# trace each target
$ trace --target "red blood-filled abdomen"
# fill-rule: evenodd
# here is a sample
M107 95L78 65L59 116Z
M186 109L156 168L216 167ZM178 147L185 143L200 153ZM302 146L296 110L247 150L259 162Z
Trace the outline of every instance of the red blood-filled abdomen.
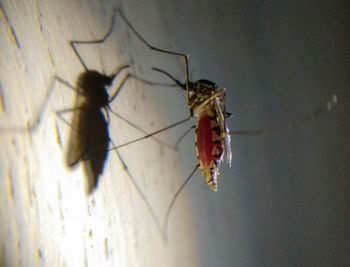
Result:
M207 166L214 159L212 155L212 151L213 151L215 145L213 142L213 133L211 127L211 121L210 117L206 114L204 115L203 115L198 119L196 136L197 144L196 143L197 148L198 158L201 164L201 166Z

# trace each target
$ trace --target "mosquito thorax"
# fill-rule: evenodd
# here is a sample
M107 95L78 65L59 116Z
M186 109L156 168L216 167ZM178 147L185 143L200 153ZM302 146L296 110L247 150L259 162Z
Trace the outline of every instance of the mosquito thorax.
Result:
M202 107L203 103L207 100L214 94L218 91L218 86L213 82L208 80L202 79L200 80L199 80L194 83L189 83L189 89L190 95L189 100L189 104L193 112L197 117L200 115L201 111L197 108Z

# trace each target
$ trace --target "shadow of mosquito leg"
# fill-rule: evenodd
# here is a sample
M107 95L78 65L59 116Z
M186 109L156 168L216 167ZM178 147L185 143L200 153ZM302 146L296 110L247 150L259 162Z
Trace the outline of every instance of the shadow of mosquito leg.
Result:
M193 176L197 169L199 168L200 164L197 164L191 173L188 177L180 187L174 195L172 200L167 210L166 215L164 220L163 229L163 233L166 238L166 242L167 240L167 228L170 215L172 209L177 199L177 198L183 189Z
M137 130L146 135L150 134L144 130L143 129L139 127L135 124L131 122L127 119L115 112L111 109L109 109L110 112L118 118L126 123ZM154 137L150 137L159 143L165 146L174 150L176 150L176 147L174 145L166 143L165 141L159 140L161 139Z
M74 91L79 94L83 93L79 89L75 87L65 80L55 75L50 83L50 85L49 89L46 94L42 103L39 108L39 110L32 120L27 122L25 126L11 126L1 127L0 125L0 135L3 131L4 133L9 132L33 132L37 129L44 114L48 105L50 99L55 89L55 81L57 81L63 84L68 88Z
M78 107L72 107L74 108L70 108L56 111L56 114L62 121L73 129L78 130L62 116L63 115L61 114L74 112L81 109ZM68 88L79 94L82 94L82 91L75 87L65 80L61 78L58 76L54 76L55 80L63 84Z
M77 128L65 119L62 115L62 114L67 113L71 113L82 109L78 107L75 108L72 108L60 110L56 111L56 114L58 117L60 119L67 125L73 129L73 130L77 130Z
M145 40L132 25L126 17L120 8L114 8L114 13L118 12L120 16L124 21L126 24L139 39L141 41L150 49L159 52L171 55L179 56L184 58L185 67L185 71L186 75L185 84L187 92L187 97L186 95L187 101L187 105L189 102L189 89L188 91L189 85L189 76L188 59L188 55L183 53L166 50L158 48L152 45Z
M115 92L110 99L109 102L112 102L122 90L127 80L131 78L135 79L143 83L150 85L167 86L172 87L177 85L171 84L166 84L153 82L139 77L133 74L128 73L121 82ZM122 116L118 114L114 111L112 109L110 106L107 106L108 111L109 111L117 117L132 127L145 134L148 135L149 133L139 127ZM172 149L173 149L177 150L175 146L167 143L155 137L151 138L162 144Z
M188 117L184 119L168 126L159 130L156 131L148 134L142 137L132 140L120 145L116 146L113 147L109 149L109 151L123 147L140 141L148 138L153 136L157 134L165 131L177 126L186 122L190 120L193 117Z
M38 110L39 110L34 117L34 119L27 121L25 126L11 126L1 127L0 125L0 135L1 133L12 132L34 132L37 128L44 114L51 96L54 90L55 86L54 87L55 79L54 77L50 83L50 89L47 91L43 101Z
M78 93L78 94L82 94L83 93L79 91L82 91L80 90L74 86L70 84L70 83L63 79L58 76L54 76L54 79L61 83L65 85L69 88Z
M166 238L163 234L162 228L160 222L153 209L145 194L143 192L129 171L127 166L122 157L117 149L115 149L115 152L117 157L120 161L123 168L127 174L130 179L130 180L136 189L138 193L142 199L150 213L154 221L159 232L162 236L162 237L166 242ZM110 139L111 144L115 147L115 145L113 141L111 140Z
M147 80L130 73L129 72L125 78L124 76L124 78L112 96L109 101L110 102L112 102L122 90L124 85L128 79L132 78L145 84L155 86L160 86L175 87L176 85L177 84L161 83L155 82ZM120 72L116 72L116 76L118 73Z
M77 44L97 44L105 42L105 40L109 37L112 32L114 27L115 17L115 12L113 12L113 16L108 30L104 36L100 39L88 41L76 41L78 40L71 41L69 42L74 52L78 58L81 64L87 72L88 68L89 67L87 67L75 46Z

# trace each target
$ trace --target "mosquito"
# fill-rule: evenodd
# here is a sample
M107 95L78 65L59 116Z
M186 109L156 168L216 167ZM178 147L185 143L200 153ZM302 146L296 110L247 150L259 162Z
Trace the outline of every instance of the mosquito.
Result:
M156 68L151 68L166 75L171 79L182 89L186 91L186 102L189 107L189 117L175 124L165 128L152 134L153 135L160 132L176 126L189 120L194 116L198 118L196 127L195 140L197 156L199 163L194 170L200 167L202 173L205 178L207 183L213 190L217 191L217 181L219 173L219 168L224 158L230 168L232 155L231 150L230 132L225 119L231 115L225 111L225 101L226 89L220 88L212 81L201 79L195 82L189 81L189 74L188 61L189 55L183 53L164 50L153 46L144 39L132 25L120 9L116 10L127 25L142 42L150 49L163 53L183 57L185 65L185 83L182 83L163 70ZM147 138L152 135L142 138Z
M193 126L180 137L176 144L176 147L181 140L191 129L195 129L195 144L198 163L173 196L172 200L167 210L163 225L164 236L167 236L167 227L170 214L172 209L179 194L193 176L199 167L210 188L217 192L219 169L224 160L230 168L231 166L232 155L231 148L231 135L261 135L285 131L304 125L332 108L337 102L337 98L335 94L323 105L316 109L311 113L300 119L281 125L274 127L262 129L254 129L231 131L228 128L226 119L232 115L226 111L225 96L226 98L226 89L220 88L213 82L205 79L201 79L194 82L189 80L189 55L184 53L165 50L152 45L137 31L124 14L120 8L113 11L117 12L126 24L142 43L150 49L158 52L181 57L184 59L185 72L185 82L183 83L164 70L153 67L154 71L164 74L171 80L181 89L186 91L186 102L189 107L189 117L154 132L121 145L116 146L110 149L117 149L148 138L184 123L195 117L197 118L197 124Z

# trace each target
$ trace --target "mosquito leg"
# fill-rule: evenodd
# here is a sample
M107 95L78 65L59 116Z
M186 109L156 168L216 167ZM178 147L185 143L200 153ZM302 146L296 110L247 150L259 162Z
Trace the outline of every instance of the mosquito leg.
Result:
M36 130L46 109L48 103L53 92L54 88L54 82L55 80L54 77L50 83L50 86L39 109L39 110L32 120L28 121L27 120L26 126L11 126L1 127L0 125L0 133L13 132L31 132Z
M188 117L184 119L175 123L164 128L151 133L144 136L128 142L111 148L108 150L112 150L120 148L137 142L148 138L157 134L165 131L179 125L188 121L193 117Z
M113 30L114 26L115 18L115 12L113 12L112 20L111 20L109 28L105 35L100 39L88 41L75 41L77 40L71 41L69 42L74 52L82 65L87 72L88 68L84 62L76 47L76 44L96 44L105 42L105 41L110 35Z
M157 141L164 145L165 145L173 149L177 149L175 147L164 142L158 139L153 137L153 136L159 133L167 130L181 124L186 122L192 118L190 117L183 120L164 128L152 133L146 135L142 137L128 142L117 146L114 146L106 150L109 151L116 150L120 148L137 142L148 138L152 137ZM142 132L147 133L144 130L133 124L118 114L112 111L113 114L133 127L134 127ZM105 150L100 152L93 155L90 155L89 158L83 160L87 160L100 155L101 154L106 152ZM61 117L60 117L63 121L69 125L71 125ZM71 110L63 110L66 112L73 111ZM111 111L110 109L107 110Z
M152 207L146 196L141 189L129 171L127 166L117 149L114 149L117 157L120 161L123 168L127 174L129 176L130 180L134 186L145 204L151 215L156 225L158 230L161 234L162 235L164 240L166 240L166 238L163 234L162 228L160 222L155 213L155 212ZM111 140L109 141L112 143L113 147L116 147L113 141Z
M72 85L67 81L62 78L61 78L58 76L54 76L55 79L59 82L65 85L70 89L78 93L78 94L82 94L81 90L78 90L80 89Z
M28 126L27 130L29 131L33 131L36 130L36 129L40 123L41 118L45 111L48 104L50 98L53 92L55 87L54 84L55 79L56 81L56 77L55 75L51 83L49 91L48 91L44 101L40 108L38 113L35 117L35 119L32 124L29 122L27 126Z
M330 110L337 103L337 99L336 95L334 95L329 99L328 99L325 105L323 105L315 110L309 114L298 120L293 121L286 124L284 124L274 127L262 129L253 129L243 130L231 131L230 134L233 135L262 135L285 131L289 130L306 125L310 122L324 113Z
M171 87L176 86L175 84L161 83L150 81L142 78L130 73L128 73L123 79L120 84L117 88L113 95L110 97L109 102L109 103L113 101L121 91L126 82L129 78L133 78L145 84L156 86L164 86ZM111 74L112 79L119 74L121 70L125 68L131 66L129 65L124 65L116 71L112 76Z
M175 144L175 148L178 149L178 146L179 144L188 133L192 130L196 128L196 125L193 125L193 126L186 130L179 138Z
M159 83L147 80L130 73L128 73L123 79L112 96L113 97L110 97L109 103L113 101L121 91L125 84L128 79L132 78L149 85L158 86L167 86L171 87L176 86L175 84L171 84ZM147 135L148 135L148 133L134 124L130 122L130 121L118 114L114 111L112 109L109 105L107 108L111 113L131 126L136 129ZM155 137L153 137L156 141L171 148L172 149L177 149L174 146L167 143ZM121 69L122 68L119 68L120 70L116 72L116 76L118 74Z
M128 120L128 119L125 118L112 110L113 109L108 108L109 111L118 118L126 123L132 127L136 129L144 134L148 135L149 133L144 130ZM173 145L167 143L155 137L153 137L153 139L161 144L166 146L172 149L176 150L176 147Z
M166 215L164 221L164 237L165 235L167 239L167 229L170 213L174 205L177 198L183 189L193 176L197 169L199 168L200 164L197 164L191 173L188 177L180 187L174 195L172 200L170 204L166 213Z
M11 127L1 128L0 126L0 132L23 132L27 131L30 132L35 131L40 123L42 117L45 111L52 94L55 88L54 84L56 80L61 83L65 85L79 94L80 93L78 89L65 80L55 75L52 80L50 84L50 88L47 92L43 102L40 107L38 112L34 117L34 119L28 122L26 127Z
M134 33L149 49L163 53L169 54L172 55L180 56L184 58L185 68L186 75L185 82L187 93L187 104L189 104L189 85L188 87L189 81L189 77L188 58L189 57L187 54L171 51L162 49L155 47L146 41L136 30L128 20L124 14L121 9L116 9L115 11L119 13L121 17L127 25Z

